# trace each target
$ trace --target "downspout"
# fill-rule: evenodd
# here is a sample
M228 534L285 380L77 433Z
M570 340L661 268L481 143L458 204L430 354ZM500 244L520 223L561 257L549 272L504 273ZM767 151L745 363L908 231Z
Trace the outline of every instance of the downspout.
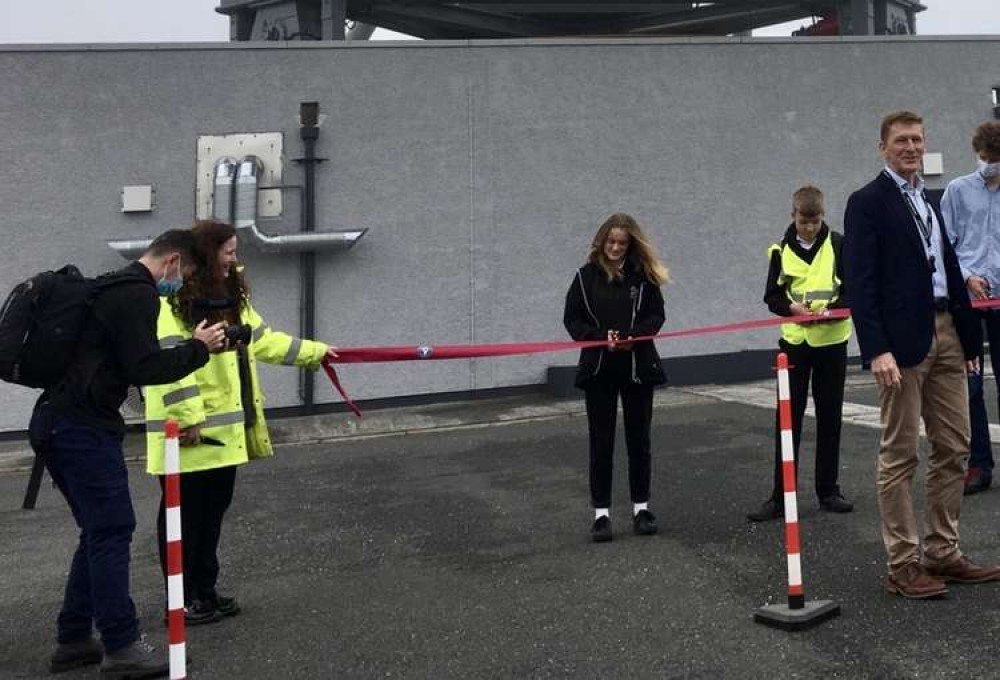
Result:
M315 102L302 102L300 106L300 137L303 143L304 156L296 161L304 166L304 178L301 231L303 235L315 233L315 166L324 160L316 157L315 148L319 132L319 105ZM313 339L315 335L315 253L306 251L300 255L301 269L301 327L300 338ZM313 414L315 403L314 391L315 387L313 371L304 370L300 372L300 385L304 414Z

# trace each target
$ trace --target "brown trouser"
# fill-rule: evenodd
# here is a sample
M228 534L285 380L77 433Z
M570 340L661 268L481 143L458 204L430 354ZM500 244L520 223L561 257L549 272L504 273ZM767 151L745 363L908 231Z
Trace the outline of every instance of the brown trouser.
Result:
M913 477L917 466L920 418L923 418L931 450L927 464L924 557L930 563L944 563L959 558L959 519L969 447L970 430L964 353L950 314L938 311L934 338L926 358L919 365L901 369L901 385L896 388L879 388L882 432L877 472L877 488L883 538L888 554L888 566L890 573L921 559L918 526L912 499Z

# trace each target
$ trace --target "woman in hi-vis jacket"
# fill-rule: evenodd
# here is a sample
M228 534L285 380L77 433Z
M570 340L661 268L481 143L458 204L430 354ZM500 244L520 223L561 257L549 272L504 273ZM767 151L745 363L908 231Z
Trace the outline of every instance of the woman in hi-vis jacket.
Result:
M251 304L241 267L237 265L237 241L235 229L230 224L205 220L192 226L204 264L194 278L186 281L177 295L162 299L157 332L162 347L190 338L193 329L202 319L225 323L230 330L229 351L213 354L206 365L178 382L146 388L148 472L159 476L162 488L164 480L164 422L172 418L180 424L183 558L186 622L192 625L213 622L240 612L236 599L222 595L216 588L219 570L217 554L223 519L232 499L238 465L273 454L263 411L264 398L257 372L257 362L316 369L326 356L336 357L334 350L322 343L295 337L268 327ZM161 564L166 575L165 499L161 499L158 523L158 536Z
M668 272L636 220L628 214L618 213L609 217L599 229L592 242L587 263L577 271L566 297L564 324L573 339L579 341L607 340L609 346L581 350L575 385L584 390L588 417L590 449L590 491L596 517L590 533L595 542L611 541L612 533L609 511L611 498L614 440L618 398L622 401L628 459L629 486L632 503L633 530L640 535L654 535L658 530L655 516L648 509L651 469L650 432L654 386L665 383L666 379L655 345L651 340L632 342L632 338L656 335L664 323L664 303L660 288L668 279Z

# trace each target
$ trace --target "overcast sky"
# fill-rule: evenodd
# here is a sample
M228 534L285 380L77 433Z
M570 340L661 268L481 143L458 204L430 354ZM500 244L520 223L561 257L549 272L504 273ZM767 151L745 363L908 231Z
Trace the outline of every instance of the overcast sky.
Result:
M0 0L0 43L224 41L228 40L228 19L214 11L218 0L44 0ZM918 16L918 30L922 34L1000 34L1000 13L997 0L923 0L929 9ZM759 32L770 35L786 35L802 22L798 22L793 26ZM391 38L388 32L378 31L376 37Z

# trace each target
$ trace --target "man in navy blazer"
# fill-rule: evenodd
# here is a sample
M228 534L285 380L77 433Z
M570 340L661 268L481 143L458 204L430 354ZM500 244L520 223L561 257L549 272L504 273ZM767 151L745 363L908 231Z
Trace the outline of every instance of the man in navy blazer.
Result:
M910 111L889 114L882 122L879 148L886 164L879 176L851 196L846 209L843 251L854 323L863 360L869 364L879 389L882 430L879 452L877 486L883 538L888 555L887 590L905 597L922 599L946 594L946 582L978 583L1000 579L1000 567L977 566L960 552L958 525L969 446L969 424L966 370L979 371L977 356L982 345L981 327L972 311L960 267L938 207L927 199L920 174L924 152L923 119ZM926 476L925 536L922 547L912 497L912 481L918 462L919 425L922 417L931 447Z

